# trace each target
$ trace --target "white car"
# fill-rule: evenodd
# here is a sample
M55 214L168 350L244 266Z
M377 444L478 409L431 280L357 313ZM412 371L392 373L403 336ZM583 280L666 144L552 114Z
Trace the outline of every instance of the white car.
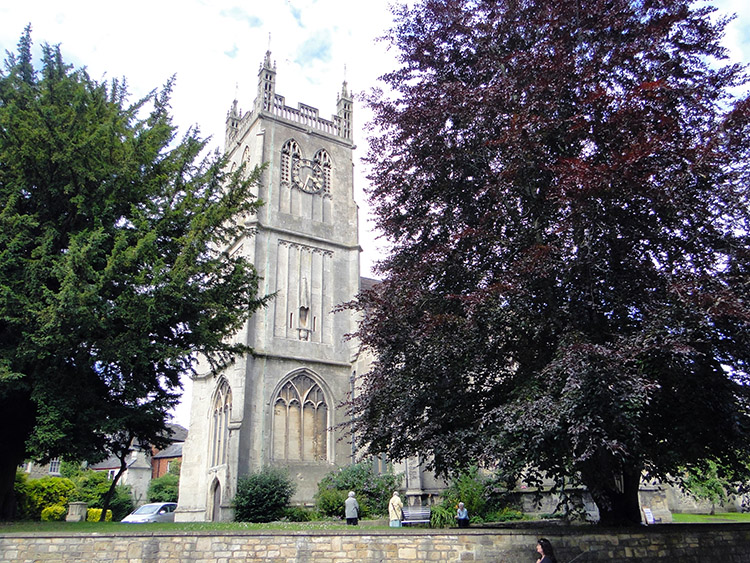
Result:
M151 503L143 505L121 520L124 523L139 523L162 522L174 522L174 512L177 506L177 503Z

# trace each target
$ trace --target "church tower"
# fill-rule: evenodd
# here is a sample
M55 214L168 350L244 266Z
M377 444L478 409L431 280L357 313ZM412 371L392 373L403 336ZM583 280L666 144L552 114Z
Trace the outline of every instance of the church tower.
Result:
M248 219L256 234L236 242L229 252L247 255L262 277L261 295L275 295L266 308L256 313L237 337L253 348L255 355L240 358L222 374L199 373L194 377L189 434L183 453L177 521L227 520L232 517L231 503L239 478L267 466L287 467L297 485L294 501L312 501L319 480L332 469L351 462L351 446L333 428L345 421L338 406L351 388L357 350L344 336L356 329L353 312L332 312L335 306L353 299L360 287L358 209L353 197L352 99L344 82L332 120L321 118L316 108L300 103L297 108L288 107L283 96L276 94L276 68L268 51L259 69L257 96L251 110L242 114L235 99L227 115L225 147L232 169L245 162L248 169L267 163L256 195L265 203L256 216Z

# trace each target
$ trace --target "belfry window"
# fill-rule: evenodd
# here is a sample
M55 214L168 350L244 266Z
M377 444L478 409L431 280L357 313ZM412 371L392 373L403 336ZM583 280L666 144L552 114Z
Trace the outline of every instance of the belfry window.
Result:
M331 182L331 170L332 166L330 157L325 149L321 149L314 155L313 163L320 167L322 173L323 192L330 192Z
M212 431L211 436L211 466L217 466L227 463L228 454L229 424L231 416L232 400L231 390L226 380L222 380L216 392L213 403Z
M291 185L291 172L298 163L301 157L300 147L295 140L290 139L283 145L281 153L281 159L280 180L282 185Z
M313 379L306 375L300 374L286 382L279 391L274 401L273 420L273 458L277 461L323 461L327 460L328 424L328 409L322 389Z

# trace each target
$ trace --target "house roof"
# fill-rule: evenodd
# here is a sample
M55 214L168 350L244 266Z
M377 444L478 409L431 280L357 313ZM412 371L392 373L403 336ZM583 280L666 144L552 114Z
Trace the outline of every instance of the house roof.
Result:
M155 459L160 458L171 458L182 457L183 443L181 442L175 442L163 450L160 451L152 457Z
M172 442L185 442L189 431L182 426L177 424L171 423L167 423L167 427L170 433L169 437Z
M360 289L363 291L368 290L381 283L382 280L379 280L371 278L364 277L360 277Z
M116 456L112 455L102 461L93 464L89 464L88 468L94 470L100 471L120 468L120 460ZM130 456L129 456L125 466L129 468L133 464L135 460Z

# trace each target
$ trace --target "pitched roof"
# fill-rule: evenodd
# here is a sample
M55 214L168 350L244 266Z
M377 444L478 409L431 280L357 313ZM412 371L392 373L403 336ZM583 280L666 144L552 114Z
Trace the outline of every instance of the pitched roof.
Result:
M183 446L183 442L175 442L163 450L160 451L152 457L155 459L160 458L171 458L182 457Z
M177 424L171 423L167 423L167 427L170 433L169 437L172 442L185 442L189 431L182 426Z
M364 291L372 288L377 285L381 283L382 280L379 280L371 278L364 277L360 277L360 290Z

